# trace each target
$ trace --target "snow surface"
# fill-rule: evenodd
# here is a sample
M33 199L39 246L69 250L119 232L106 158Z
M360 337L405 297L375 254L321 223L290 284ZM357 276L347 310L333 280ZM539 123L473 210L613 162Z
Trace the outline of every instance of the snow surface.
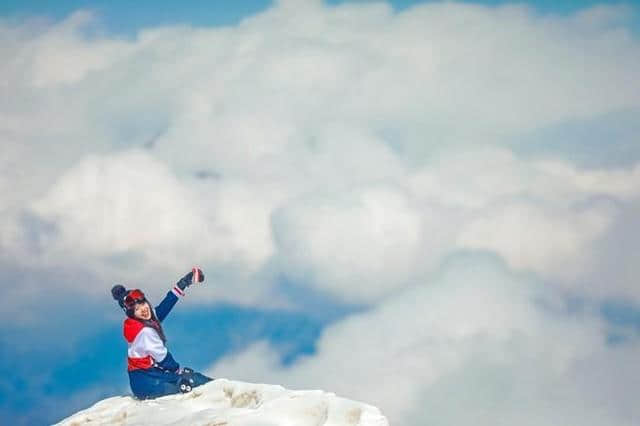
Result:
M152 400L141 401L128 396L110 397L57 423L68 426L92 424L111 425L150 425L255 426L343 426L388 426L388 422L378 408L362 403L338 397L334 394L318 390L306 391L289 390L277 385L255 384L221 379L217 379L186 394L172 395Z

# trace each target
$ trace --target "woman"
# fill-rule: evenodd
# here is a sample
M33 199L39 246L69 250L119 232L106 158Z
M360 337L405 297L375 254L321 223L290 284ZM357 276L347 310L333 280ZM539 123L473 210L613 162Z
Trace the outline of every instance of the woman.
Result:
M195 268L177 282L173 288L156 308L152 309L143 292L139 289L127 290L121 285L115 285L112 289L112 296L126 313L127 317L124 322L124 336L128 344L128 371L132 392L138 399L148 399L181 392L189 392L193 388L213 380L188 368L181 368L166 347L166 339L161 324L178 300L183 295L186 288L195 282L201 282L205 279L201 269Z

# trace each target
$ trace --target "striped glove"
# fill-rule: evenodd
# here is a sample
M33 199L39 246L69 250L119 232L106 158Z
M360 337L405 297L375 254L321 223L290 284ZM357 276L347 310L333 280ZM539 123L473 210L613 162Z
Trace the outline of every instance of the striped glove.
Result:
M176 284L180 289L184 291L187 287L196 282L204 282L204 275L202 271L198 268L193 268L193 270L180 279Z

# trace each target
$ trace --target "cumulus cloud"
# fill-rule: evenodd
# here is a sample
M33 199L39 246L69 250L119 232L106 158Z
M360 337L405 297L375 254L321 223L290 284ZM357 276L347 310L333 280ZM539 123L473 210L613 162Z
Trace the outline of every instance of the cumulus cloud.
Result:
M326 289L351 302L377 300L407 280L419 258L421 234L421 218L417 211L409 206L406 198L396 190L388 188L368 188L354 194L346 194L344 199L335 200L335 196L328 196L329 201L320 197L316 200L302 199L295 206L283 208L281 215L276 215L274 230L282 263L281 268L288 273L290 279L309 283L320 288Z
M8 60L2 68L4 98L18 101L1 105L3 124L0 133L7 151L0 183L10 194L4 199L2 240L5 258L62 263L78 254L109 274L152 274L156 269L177 274L191 259L218 270L222 279L236 282L248 291L219 293L228 299L259 300L281 276L331 293L347 302L376 302L437 267L443 256L460 248L493 249L511 264L560 281L576 281L596 242L611 229L620 210L638 197L638 168L582 170L563 160L549 158L534 162L509 152L511 138L570 119L586 120L640 104L638 43L625 26L626 7L598 7L567 17L540 15L523 6L487 7L457 4L425 4L397 13L384 3L327 6L319 2L282 2L234 27L196 29L183 26L144 29L132 40L112 39L87 31L97 24L94 16L81 11L58 23L1 23ZM26 225L35 221L54 231L39 234L41 256L30 256ZM112 261L136 257L136 262Z
M537 203L525 202L506 203L485 217L480 217L468 224L460 234L458 244L463 247L491 249L501 254L515 267L533 269L543 274L550 272L560 276L567 275L572 276L579 273L580 267L590 259L583 259L584 252L588 250L590 241L602 234L611 221L611 215L606 208L594 208L584 211L579 211L547 209L541 210Z
M614 347L606 345L606 326L601 318L586 311L572 314L554 302L558 297L554 290L528 277L509 270L494 256L469 253L450 258L442 269L429 280L409 288L370 311L347 319L326 329L317 346L317 353L299 361L291 367L280 366L277 352L265 343L260 343L242 353L218 362L209 372L215 377L237 377L247 380L285 383L294 387L330 387L343 394L374 403L381 407L393 423L408 425L437 424L538 424L561 425L568 421L594 425L617 424L631 425L637 411L627 393L640 374L632 361L637 345ZM613 376L604 388L595 384L604 376ZM626 378L619 374L626 370ZM611 363L615 359L623 364Z

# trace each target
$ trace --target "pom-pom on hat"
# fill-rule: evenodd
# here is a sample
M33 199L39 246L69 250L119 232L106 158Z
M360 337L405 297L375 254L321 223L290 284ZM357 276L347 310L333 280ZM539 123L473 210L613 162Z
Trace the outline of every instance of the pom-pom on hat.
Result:
M117 284L112 287L111 292L112 296L118 303L123 310L125 310L124 299L128 293L126 289L123 285Z

